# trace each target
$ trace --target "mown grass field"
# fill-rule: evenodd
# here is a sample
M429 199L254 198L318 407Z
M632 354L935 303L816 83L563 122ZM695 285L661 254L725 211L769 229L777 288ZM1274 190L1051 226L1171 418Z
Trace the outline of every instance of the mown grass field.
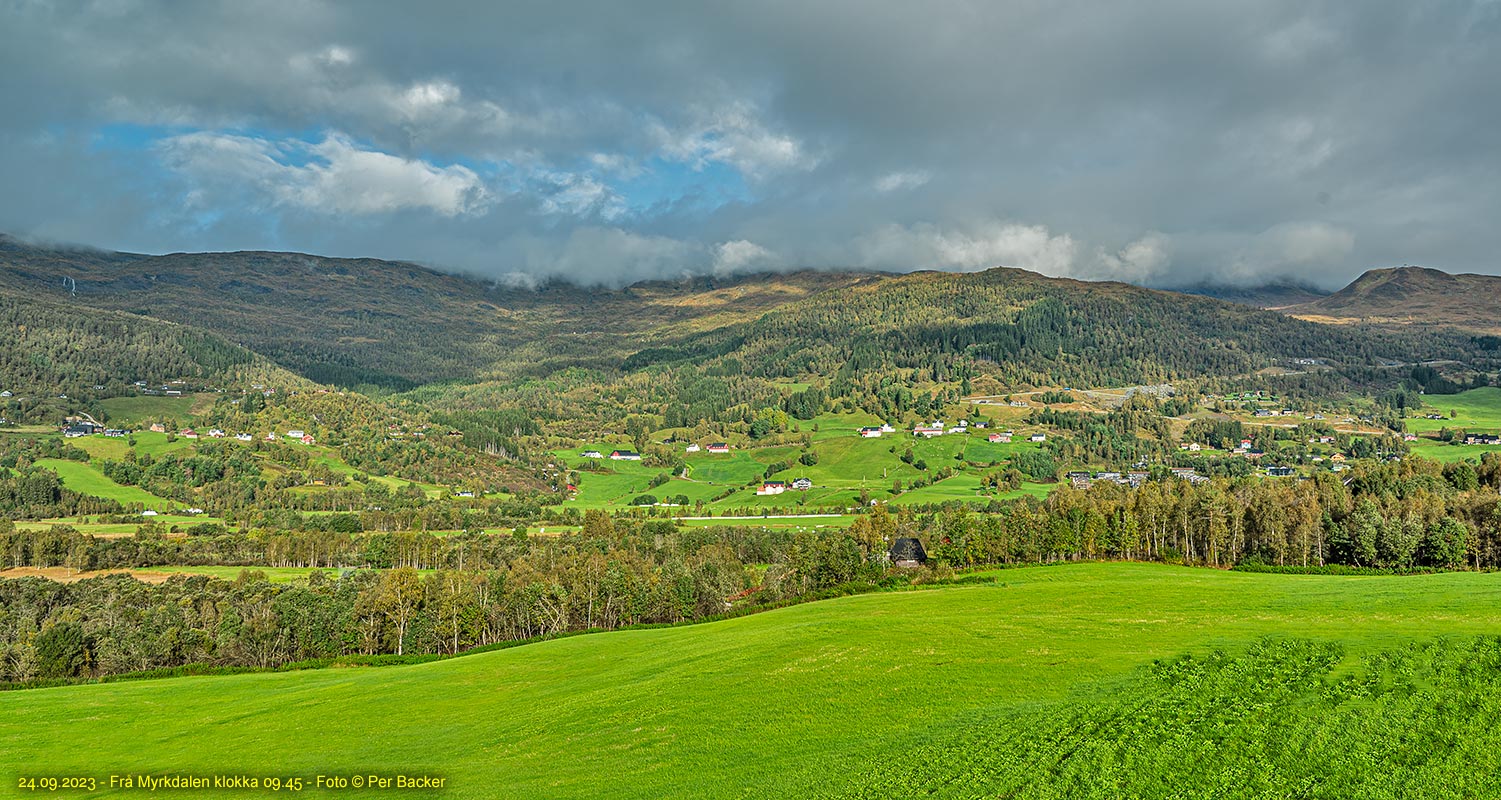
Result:
M1444 416L1444 420L1431 420L1420 417L1406 419L1407 429L1416 432L1436 431L1442 428L1461 428L1476 432L1501 432L1501 387L1485 387L1466 391L1453 395L1430 395L1425 398L1426 404L1422 413L1437 413ZM1455 415L1450 418L1451 411Z
M1410 443L1411 454L1446 463L1469 459L1478 461L1485 452L1501 452L1501 445L1453 445L1430 439L1421 438L1417 441Z
M157 496L137 487L121 485L110 479L90 464L60 459L38 459L36 465L56 472L65 487L80 493L115 500L123 504L137 503L148 509L163 510L176 505L171 501Z
M182 396L146 395L114 397L100 402L109 419L111 427L140 427L151 420L160 418L173 419L180 425L189 425L195 415L206 412L211 407L216 395L207 393Z
M293 775L421 771L449 778L444 797L907 797L1494 796L1501 787L1501 740L1490 722L1501 705L1501 648L1450 637L1501 634L1501 575L1468 573L1403 577L1342 577L1244 574L1137 564L1084 564L998 571L997 584L846 597L705 625L582 636L418 666L192 678L0 693L0 773L13 783L19 773L101 775L120 770Z

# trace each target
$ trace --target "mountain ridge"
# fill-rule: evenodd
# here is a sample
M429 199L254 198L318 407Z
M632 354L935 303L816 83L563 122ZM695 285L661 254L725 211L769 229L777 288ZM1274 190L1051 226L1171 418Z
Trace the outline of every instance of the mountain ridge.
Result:
M1368 270L1345 287L1320 299L1279 309L1298 318L1327 323L1347 323L1356 322L1391 325L1449 327L1494 334L1501 333L1501 277L1471 273L1451 273L1427 267L1404 266Z

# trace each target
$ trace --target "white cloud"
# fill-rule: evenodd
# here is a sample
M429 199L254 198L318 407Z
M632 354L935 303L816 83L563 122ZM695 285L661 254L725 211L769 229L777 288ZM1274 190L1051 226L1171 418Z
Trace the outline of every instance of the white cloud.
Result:
M891 269L907 269L920 268L975 271L1001 266L1017 267L1056 276L1072 274L1079 251L1077 242L1067 234L1053 235L1046 226L994 222L965 232L925 223L910 226L888 225L857 241L854 247L864 266Z
M1133 282L1141 282L1161 274L1170 266L1172 259L1172 242L1166 235L1156 232L1149 232L1112 254L1103 248L1097 248L1094 268L1086 271L1086 277Z
M336 45L331 45L319 54L319 61L328 66L346 66L352 64L355 59L354 53L348 48Z
M547 213L583 216L594 214L607 221L614 221L624 216L627 211L625 200L607 185L588 175L559 172L543 172L538 177L546 195L541 199L540 206Z
M775 255L767 249L751 241L741 239L720 243L715 249L715 254L712 268L715 274L725 275L774 267L777 263Z
M165 164L191 182L198 198L214 197L221 193L249 191L266 205L292 206L325 214L364 215L420 208L450 217L475 213L487 207L491 196L476 173L462 165L441 166L360 148L344 137L331 134L315 145L295 140L273 141L254 137L217 133L192 133L166 139L157 146Z
M526 272L545 275L560 275L585 284L622 285L641 280L692 274L705 262L705 255L702 246L669 237L640 234L614 227L582 227L576 229L562 242L538 239L523 248Z
M874 186L877 191L884 193L888 193L900 190L916 188L929 182L932 177L931 173L925 170L917 171L899 171L886 174L875 181Z
M696 169L701 169L711 161L730 164L747 177L760 178L774 172L791 170L806 171L816 167L820 160L806 152L800 141L790 135L774 132L761 123L753 109L743 102L706 113L700 113L696 122L679 130L672 130L659 122L651 127L662 154L669 159L690 164Z

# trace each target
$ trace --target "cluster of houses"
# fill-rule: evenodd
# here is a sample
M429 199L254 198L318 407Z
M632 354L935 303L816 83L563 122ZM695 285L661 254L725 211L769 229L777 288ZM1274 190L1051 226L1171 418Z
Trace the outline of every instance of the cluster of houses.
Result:
M883 424L879 426L867 426L859 429L858 435L863 438L878 438L886 433L891 433L895 432L895 428L888 424Z
M966 420L959 420L956 425L946 428L942 420L928 424L915 426L912 431L912 435L924 438L931 438L948 434L967 434L971 429L982 430L988 427L987 423L977 422L973 426ZM1014 432L1008 431L1001 433L990 434L989 442L1010 442ZM1046 440L1043 434L1034 434L1029 440L1038 442ZM889 426L883 426L882 430L889 432ZM865 431L871 429L862 429L861 435L866 436Z
M782 481L768 480L763 482L756 494L761 496L782 494L789 489L803 491L813 488L813 483L809 478L800 477L789 483Z
M204 433L188 426L175 432L178 437L188 439L210 438L214 439L233 438L238 441L245 442L250 442L254 440L254 435L246 432L231 434L222 429L214 428ZM293 439L307 445L316 444L316 438L300 429L291 429L284 434L285 438ZM151 432L158 433L168 433L167 427L161 423L154 423L148 427ZM280 440L276 433L267 432L263 440L273 442Z
M1077 489L1087 489L1096 482L1110 482L1136 488L1146 483L1150 474L1144 470L1134 470L1125 473L1115 472L1100 472L1092 475L1086 471L1069 472L1066 476L1072 486Z
M1467 434L1464 440L1464 444L1469 445L1494 445L1501 444L1501 435L1491 434Z
M1194 484L1207 482L1209 478L1198 473L1195 468L1187 467L1171 467L1170 472L1176 478L1186 480Z

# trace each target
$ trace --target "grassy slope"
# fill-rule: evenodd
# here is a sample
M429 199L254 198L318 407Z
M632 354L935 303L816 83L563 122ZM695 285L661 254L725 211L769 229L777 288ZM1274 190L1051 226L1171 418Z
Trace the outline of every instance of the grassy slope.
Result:
M1001 571L1005 585L849 597L709 625L586 636L414 667L235 676L61 688L0 695L0 773L95 774L113 769L310 774L381 766L448 775L451 797L801 796L839 792L874 769L897 764L936 735L949 736L980 714L1001 727L1047 701L1088 699L1083 686L1113 683L1156 658L1219 647L1239 651L1266 634L1342 642L1352 657L1442 634L1501 632L1501 574L1459 574L1394 578L1257 575L1143 565L1089 564Z
M172 507L174 503L137 487L120 485L107 477L96 468L89 464L59 459L39 459L35 465L57 472L65 487L80 493L115 500L123 504L138 503L146 508L160 510Z
M1407 428L1414 432L1436 431L1445 427L1453 429L1462 428L1472 432L1501 432L1501 388L1487 387L1469 390L1452 395L1432 395L1425 397L1426 405L1422 413L1439 413L1445 416L1445 420L1431 420L1419 417L1406 420ZM1455 413L1453 419L1448 418L1451 411Z
M143 395L117 397L101 401L100 405L108 415L110 426L138 427L150 419L159 418L174 418L181 424L190 424L192 417L208 410L214 399L214 394L198 394L185 396Z

